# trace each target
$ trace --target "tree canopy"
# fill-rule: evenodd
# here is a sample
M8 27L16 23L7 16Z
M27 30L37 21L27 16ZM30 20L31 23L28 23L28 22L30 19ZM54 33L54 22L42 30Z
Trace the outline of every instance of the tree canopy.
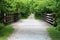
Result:
M37 13L35 12L40 12L47 11L43 9L47 8L46 9L48 8L53 11L56 12L56 9L60 10L59 7L60 9L59 5L60 7L60 0L1 0L0 3L0 11L7 12L16 12L21 13L19 12L27 13L25 12L29 13L33 12Z

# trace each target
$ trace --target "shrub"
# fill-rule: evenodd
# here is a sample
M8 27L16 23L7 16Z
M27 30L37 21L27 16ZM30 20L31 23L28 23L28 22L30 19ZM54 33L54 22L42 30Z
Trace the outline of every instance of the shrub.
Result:
M28 18L29 14L27 13L21 13L21 17L19 18L23 19Z
M0 22L2 23L3 14L0 13Z
M13 30L14 29L10 26L5 26L5 25L0 23L0 36L2 36L9 35Z
M53 40L60 40L60 31L56 30L56 28L52 27L50 28L48 28L48 30L49 34L52 39Z
M12 33L14 29L13 30L12 26L5 26L5 28L3 30L3 34L4 36L8 36Z
M41 13L35 13L35 18L38 19L42 19L43 17Z
M60 25L58 25L56 29L59 31L60 31Z
M59 26L60 24L60 19L58 17L56 21Z
M5 28L4 24L1 24L0 22L0 36L4 35L3 34L3 29Z
M0 30L6 27L3 26L5 25L0 23Z
M53 13L52 9L45 7L44 8L44 12L47 13Z

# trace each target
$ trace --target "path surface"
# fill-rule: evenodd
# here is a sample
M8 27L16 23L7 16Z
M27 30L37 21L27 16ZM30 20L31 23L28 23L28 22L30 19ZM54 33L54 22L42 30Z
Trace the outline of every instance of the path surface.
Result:
M46 29L50 26L52 26L47 23L41 20L36 20L35 21L34 16L35 15L31 14L28 19L23 19L19 21L16 23L11 24L15 29L15 30L12 35L7 39L10 40L51 40L51 39L48 35L48 33Z

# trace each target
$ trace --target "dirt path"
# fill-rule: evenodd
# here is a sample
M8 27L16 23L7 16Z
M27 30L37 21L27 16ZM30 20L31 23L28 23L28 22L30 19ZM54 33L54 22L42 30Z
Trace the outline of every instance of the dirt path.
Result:
M50 26L51 26L51 25L41 20L36 20L35 21L34 16L35 15L31 14L28 19L22 19L16 23L13 23L12 25L15 29L14 33L7 39L10 40L51 40L51 39L48 35L48 33L46 29Z

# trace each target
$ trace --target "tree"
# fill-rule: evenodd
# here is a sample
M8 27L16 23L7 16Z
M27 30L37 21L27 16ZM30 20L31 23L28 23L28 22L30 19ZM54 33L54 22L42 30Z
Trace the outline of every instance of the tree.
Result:
M11 0L9 2L5 0L1 0L3 1L0 1L0 9L1 13L5 13L10 11L9 10L8 8L12 8L11 3L9 3Z

